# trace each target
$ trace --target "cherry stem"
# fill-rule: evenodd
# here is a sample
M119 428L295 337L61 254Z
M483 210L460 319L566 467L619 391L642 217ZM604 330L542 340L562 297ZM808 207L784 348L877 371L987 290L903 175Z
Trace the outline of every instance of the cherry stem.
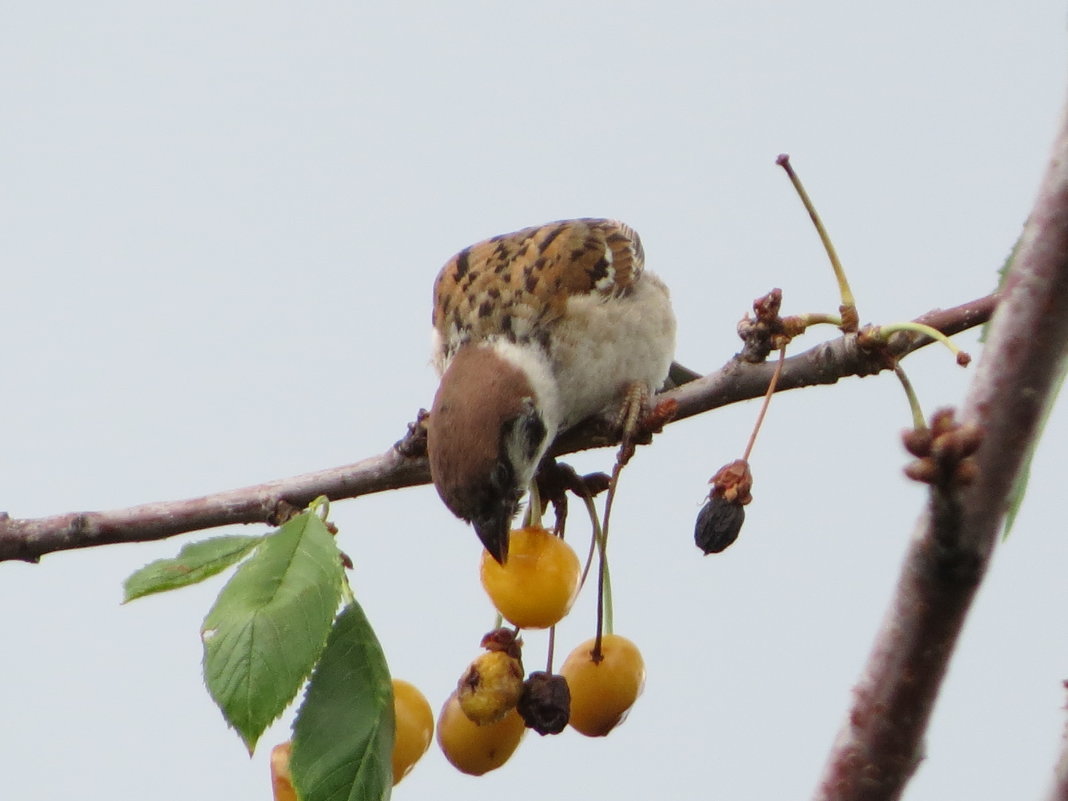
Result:
M556 625L552 625L549 630L547 650L547 655L546 672L552 676L553 668L556 630Z
M927 430L926 422L916 394L913 387L904 370L899 364L894 364L894 370L895 374L898 378L906 394L912 415L914 429L920 431Z
M830 261L838 284L843 310L852 310L852 314L843 314L844 318L856 320L856 303L842 265L827 231L820 217L806 191L800 179L793 169L787 154L782 154L776 159L776 163L784 169L815 227ZM849 333L857 329L853 328Z
M748 462L757 437L761 428L774 393L782 372L785 358L785 346L779 350L779 358L763 399L762 404L741 460Z
M961 363L960 356L965 353L944 334L931 326L922 323L911 321L903 321L901 322L878 326L873 330L874 335L885 341L892 334L901 331L921 334L945 345L958 359L958 363ZM967 364L966 360L963 364Z
M600 521L597 515L595 505L591 496L583 494L582 498L584 502L591 521L592 531L589 548L586 558L580 581L580 591L584 586L591 567L595 549L601 536Z
M806 329L811 326L819 324L828 324L840 328L843 324L842 316L823 313L809 313L796 316L802 322Z
M624 463L624 452L628 444L626 440L621 446L609 483L603 517L598 538L599 556L596 633L594 645L591 655L593 661L598 664L603 658L601 648L603 633L613 633L613 617L611 587L607 559L607 544L611 511L619 479Z
M330 499L325 495L320 495L311 502L308 507L309 511L314 511L324 523L328 520L330 509Z
M543 512L541 504L540 495L537 486L536 481L532 481L528 489L528 503L526 513L524 517L524 526L529 527L535 525L540 525Z

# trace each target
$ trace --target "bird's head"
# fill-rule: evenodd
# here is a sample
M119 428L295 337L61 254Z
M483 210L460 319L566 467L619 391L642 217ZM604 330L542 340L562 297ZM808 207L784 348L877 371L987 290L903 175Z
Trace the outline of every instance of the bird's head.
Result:
M443 375L427 425L430 468L435 487L448 508L459 517L472 523L486 550L501 564L507 559L509 531L520 500L557 430L555 390L543 358L527 353L517 345L464 345L453 357Z

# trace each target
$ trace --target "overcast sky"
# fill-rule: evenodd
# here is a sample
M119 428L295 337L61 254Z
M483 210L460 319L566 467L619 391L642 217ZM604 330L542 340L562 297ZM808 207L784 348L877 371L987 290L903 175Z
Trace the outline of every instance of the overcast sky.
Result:
M834 310L835 286L815 234L774 157L788 151L820 208L852 280L863 321L889 322L985 295L1031 206L1065 94L1066 12L1061 2L607 2L453 3L47 2L7 4L0 29L0 218L2 397L0 401L0 508L19 518L188 497L356 461L389 448L435 391L429 356L430 283L450 254L483 237L569 216L616 216L642 234L649 266L673 289L681 362L708 371L738 350L734 327L754 297L780 286L788 313ZM924 491L901 476L907 404L893 377L886 375L777 397L754 455L755 495L741 539L724 555L701 557L691 530L710 474L742 451L757 407L752 402L672 426L625 471L611 529L617 630L641 646L649 669L646 690L626 724L605 739L530 736L507 767L478 780L455 773L435 748L394 793L397 799L797 799L811 794L888 600ZM199 626L223 580L120 607L122 578L203 535L49 556L39 565L0 564L0 773L9 799L268 799L267 752L288 735L288 711L250 761L201 686ZM1066 401L1060 400L1035 461L1031 491L1012 536L998 551L951 668L909 800L1039 798L1060 745L1068 670L1068 543L1064 521ZM357 595L377 629L393 673L418 684L438 709L494 619L477 580L478 540L424 487L333 505ZM931 348L905 363L927 410L961 402L971 374ZM586 593L558 635L562 652L593 633L592 594ZM613 455L603 450L573 460L580 470L608 469ZM545 635L528 635L528 666L541 662ZM797 349L835 332L810 333Z

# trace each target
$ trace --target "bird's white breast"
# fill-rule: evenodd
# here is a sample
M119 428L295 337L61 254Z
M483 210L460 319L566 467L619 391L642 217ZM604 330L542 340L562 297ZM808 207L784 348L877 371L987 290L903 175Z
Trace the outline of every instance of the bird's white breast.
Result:
M554 327L550 354L552 369L558 388L562 417L559 430L563 430L585 418L618 405L627 386L635 382L643 383L651 394L661 388L667 376L674 353L676 326L667 288L656 276L646 271L629 294L608 298L592 294L569 297L564 317Z

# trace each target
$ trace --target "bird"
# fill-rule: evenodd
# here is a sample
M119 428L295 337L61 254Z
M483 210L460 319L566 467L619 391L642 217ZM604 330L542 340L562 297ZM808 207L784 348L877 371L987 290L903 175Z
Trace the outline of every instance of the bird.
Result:
M441 378L426 425L427 450L432 480L444 504L458 517L472 524L485 549L501 565L506 561L512 519L541 462L556 437L591 416L620 409L636 389L643 403L665 384L675 350L676 322L666 285L644 266L644 251L638 234L626 224L610 219L584 218L558 221L499 235L465 248L448 260L433 283L432 363Z

